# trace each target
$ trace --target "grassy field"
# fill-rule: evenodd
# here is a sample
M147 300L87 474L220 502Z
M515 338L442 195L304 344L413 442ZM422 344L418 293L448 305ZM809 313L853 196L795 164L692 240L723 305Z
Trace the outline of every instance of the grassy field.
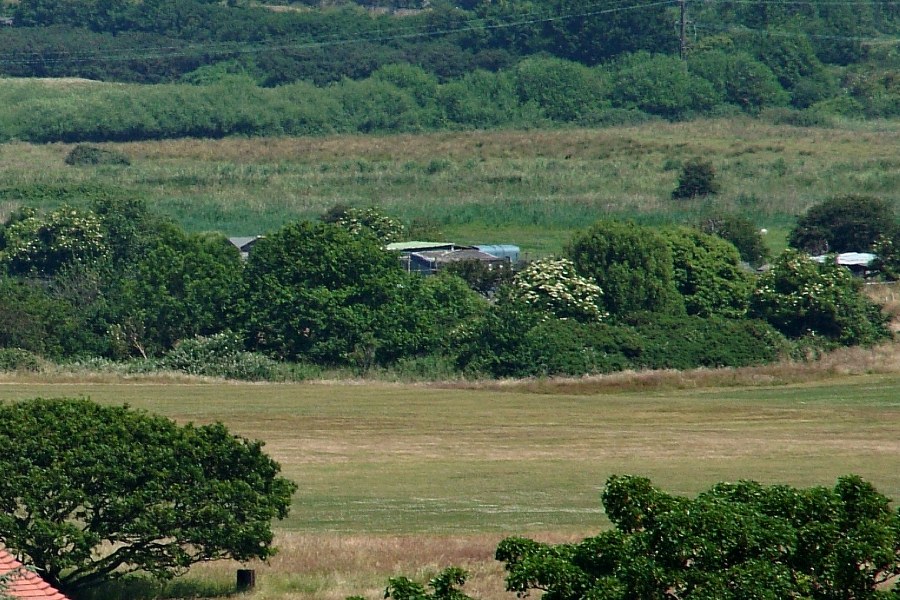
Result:
M268 451L282 463L285 474L300 484L290 518L278 525L281 553L267 566L260 566L260 586L252 599L338 599L357 592L378 598L388 575L399 572L424 575L448 564L462 563L477 573L472 589L486 598L502 598L502 573L491 559L494 543L506 535L525 534L558 540L587 535L607 525L598 499L604 480L612 473L645 474L665 490L691 495L718 481L746 478L799 485L832 485L839 475L858 472L891 497L900 498L900 377L897 373L830 377L806 383L704 387L701 379L635 391L617 391L615 385L569 385L501 384L473 389L391 385L382 383L314 383L299 385L199 383L31 383L7 377L0 386L0 400L42 396L85 395L104 403L127 403L185 421L221 420L237 433L266 441ZM194 571L188 582L228 590L234 565L207 565Z
M595 130L476 132L417 135L205 140L103 144L131 156L131 167L71 167L62 162L71 145L0 144L0 219L21 204L50 208L61 203L84 204L97 196L132 195L146 198L152 207L172 216L190 230L218 230L234 236L266 233L289 221L317 216L333 204L376 205L418 226L419 237L447 237L461 242L516 243L533 256L558 251L575 231L604 216L633 218L647 223L694 222L714 210L738 211L771 231L771 245L779 250L796 215L833 194L862 193L900 202L900 160L895 152L899 123L867 123L832 129L774 126L758 120L735 119L652 124ZM703 155L715 164L723 192L707 200L672 201L680 160Z

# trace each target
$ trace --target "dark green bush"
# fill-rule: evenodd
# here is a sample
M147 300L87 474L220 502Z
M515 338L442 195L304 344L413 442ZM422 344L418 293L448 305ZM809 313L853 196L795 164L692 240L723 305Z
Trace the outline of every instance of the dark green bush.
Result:
M798 219L796 226L790 232L788 241L791 246L812 254L820 254L828 252L868 252L880 237L892 237L898 229L898 222L892 204L880 198L857 195L848 195L832 198L812 207Z
M243 380L275 380L279 370L279 363L261 354L246 351L240 336L229 333L221 333L206 337L197 337L180 342L160 360L160 367L180 371L189 374Z
M674 316L649 315L645 314L631 318L637 337L642 340L642 351L636 362L639 367L653 369L688 369L700 367L736 367L769 363L784 355L790 348L783 336L763 321L752 319L733 320L720 317Z
M701 220L698 225L701 231L720 237L732 243L737 249L742 260L753 266L760 266L769 258L769 251L763 239L761 231L748 218L737 214L722 213L711 215Z
M715 169L711 162L696 156L683 164L676 189L672 193L673 199L683 199L716 194L720 189L720 185L716 178Z
M79 144L74 147L68 154L65 159L65 163L69 165L131 165L130 157L121 152L87 145Z
M23 371L36 372L41 369L41 363L39 357L29 351L18 348L0 348L0 372L9 371Z

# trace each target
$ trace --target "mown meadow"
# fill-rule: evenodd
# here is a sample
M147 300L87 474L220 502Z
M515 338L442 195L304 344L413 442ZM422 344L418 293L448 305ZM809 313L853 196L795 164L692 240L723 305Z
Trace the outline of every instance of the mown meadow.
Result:
M648 124L604 129L584 129L440 133L415 135L186 140L99 144L129 156L131 166L68 166L63 161L73 145L13 143L0 144L0 219L21 204L47 209L65 203L82 207L97 197L139 196L192 231L219 230L231 236L264 234L294 220L316 217L333 205L376 206L404 220L416 237L474 243L517 243L531 257L558 252L575 231L602 217L628 218L650 224L669 222L695 223L715 211L739 212L770 232L771 248L779 250L797 215L828 197L852 193L877 196L896 203L900 197L900 160L896 155L897 122L868 122L833 128L797 128L748 118ZM718 195L690 200L671 199L682 162L698 155L712 161L722 189Z
M432 385L404 385L360 381L295 384L240 384L184 379L109 380L102 382L63 376L41 381L8 374L0 385L0 401L40 396L88 396L101 403L126 403L183 421L222 421L235 433L266 441L266 450L282 463L284 473L299 484L290 519L277 524L279 553L268 565L257 565L260 587L247 597L259 599L337 600L356 593L379 599L388 576L401 573L425 578L448 564L462 564L475 574L469 589L478 597L504 599L502 568L492 560L494 545L505 536L521 534L557 541L587 536L607 525L598 497L607 476L618 472L644 475L669 492L692 495L718 481L745 479L802 486L831 485L841 474L858 473L894 499L900 497L900 402L900 369L895 349L885 347L875 352L855 350L813 369L784 365L733 370L619 375L587 379ZM226 593L233 588L234 564L200 565L167 589L169 598ZM131 587L118 597L139 597L150 590Z

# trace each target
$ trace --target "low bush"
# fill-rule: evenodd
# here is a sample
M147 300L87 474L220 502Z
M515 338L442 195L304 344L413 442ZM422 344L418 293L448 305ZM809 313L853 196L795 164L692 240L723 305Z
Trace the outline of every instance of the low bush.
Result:
M36 372L41 370L41 361L38 356L31 352L18 348L0 348L0 372L12 372L17 371Z
M763 321L754 319L733 320L720 317L641 315L632 320L636 336L642 341L642 350L636 361L636 367L651 369L689 369L701 367L737 367L770 363L787 354L791 345L778 331Z
M259 353L249 352L244 349L242 341L236 334L226 332L206 337L197 337L179 342L174 349L165 355L160 362L160 367L184 372L189 374L243 380L276 380L280 369L279 363Z
M131 165L130 158L122 152L110 150L88 145L78 144L69 152L65 159L65 163L69 165Z

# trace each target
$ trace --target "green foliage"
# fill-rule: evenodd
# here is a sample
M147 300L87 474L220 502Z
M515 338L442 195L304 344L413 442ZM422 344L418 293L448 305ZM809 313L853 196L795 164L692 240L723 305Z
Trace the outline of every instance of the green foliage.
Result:
M715 168L711 162L699 157L694 157L683 164L678 180L677 186L672 192L672 198L677 199L694 198L698 196L705 196L717 194L720 189L720 185L716 178Z
M754 319L730 319L719 316L702 317L696 316L665 316L636 315L629 320L636 338L640 340L640 352L632 360L633 368L656 369L691 369L701 367L738 367L771 363L789 354L790 346L782 334L765 322Z
M763 235L753 222L741 215L730 213L715 214L705 218L699 223L699 229L705 233L717 236L732 243L737 249L742 260L755 267L760 266L765 263L769 256L769 251L763 239Z
M21 371L36 372L40 370L41 364L39 357L33 353L19 348L0 348L0 372L17 371Z
M882 236L892 237L899 227L892 205L883 199L873 197L856 195L848 195L832 198L811 208L799 218L796 225L789 234L789 245L811 254L823 254L827 252L865 252L870 250L875 242Z
M600 321L605 315L600 308L602 292L600 287L577 273L573 262L564 258L546 258L531 263L515 275L508 290L508 294L513 301L519 301L534 310L541 311L560 319L571 318L581 322Z
M673 56L641 52L618 59L613 68L611 95L614 105L625 108L636 108L649 113L672 119L685 118L696 112L707 110L717 103L718 99L712 84L706 80L689 72L685 62Z
M765 106L779 106L787 104L788 96L770 69L747 54L712 50L691 56L688 63L690 71L713 84L714 88L723 91L725 101L738 106L747 113L755 114Z
M663 230L663 234L669 245L672 255L675 286L684 299L685 308L688 314L704 316L719 315L731 318L742 318L746 313L751 287L751 275L740 266L740 256L732 243L692 228L680 227Z
M200 336L178 342L175 347L163 356L159 363L160 367L179 371L191 374L240 380L259 381L272 381L277 379L279 372L279 363L261 354L248 352L244 348L242 336L228 332L224 332L205 337Z
M40 216L33 209L23 213L24 217L6 225L4 232L4 246L0 251L0 263L5 264L10 273L32 275L42 277L51 276L69 266L93 263L108 255L108 248L98 219L95 214L64 205L45 216Z
M541 58L531 58L519 63L515 69L516 89L521 103L534 102L548 118L563 122L576 122L593 113L599 112L608 105L604 88L605 84L598 72L576 63L559 59Z
M420 276L403 272L395 254L384 249L380 241L369 233L354 234L341 227L322 223L299 222L285 227L259 242L250 257L246 271L245 327L252 346L283 358L304 358L322 364L353 364L362 368L432 351L447 343L447 330L459 318L467 318L483 301L455 276L424 281Z
M121 152L82 144L78 144L69 152L64 160L67 165L130 165L131 162L128 156Z
M643 477L613 475L607 482L602 495L604 508L615 528L577 543L549 545L522 538L508 538L500 543L495 557L506 564L508 590L523 596L537 590L553 600L681 598L688 600L721 600L802 598L809 600L840 598L872 599L885 596L878 588L900 570L898 562L900 514L889 508L889 500L856 475L840 478L834 488L797 489L781 485L765 486L751 481L719 484L693 499L665 494Z
M404 237L405 227L399 220L384 214L376 207L370 207L363 209L349 207L344 209L334 222L356 236L364 231L373 235L385 244L397 241Z
M861 291L862 283L845 268L827 260L821 264L813 261L805 254L789 248L774 262L770 270L760 276L750 301L750 314L767 321L788 337L797 338L808 336L843 345L872 344L890 336L886 325L888 318L877 305Z
M474 600L457 588L464 585L468 577L467 571L457 567L447 567L429 581L428 586L433 590L429 593L423 586L405 577L398 577L390 578L384 594L384 599L399 600Z
M42 356L53 358L83 354L93 349L89 332L84 321L84 314L79 312L79 308L51 295L45 288L32 282L0 277L0 348L16 348Z
M578 273L593 279L603 291L603 306L611 315L618 316L639 311L670 312L682 310L679 294L675 288L671 251L664 238L653 229L634 224L610 221L599 221L585 232L575 236L566 249L566 254L574 263Z
M234 436L221 424L179 426L168 419L123 407L105 407L84 399L33 399L0 406L0 443L6 449L0 459L0 469L5 475L0 482L0 535L8 548L27 557L51 583L70 592L139 570L164 579L184 572L194 562L228 558L239 560L264 559L273 554L271 520L286 517L296 485L279 476L279 465L262 452L262 443Z
M173 229L151 241L146 252L121 278L110 292L109 336L116 355L127 356L136 352L143 356L157 355L170 349L180 340L213 334L237 325L240 301L244 297L243 264L237 249L219 234L199 234L189 235Z

